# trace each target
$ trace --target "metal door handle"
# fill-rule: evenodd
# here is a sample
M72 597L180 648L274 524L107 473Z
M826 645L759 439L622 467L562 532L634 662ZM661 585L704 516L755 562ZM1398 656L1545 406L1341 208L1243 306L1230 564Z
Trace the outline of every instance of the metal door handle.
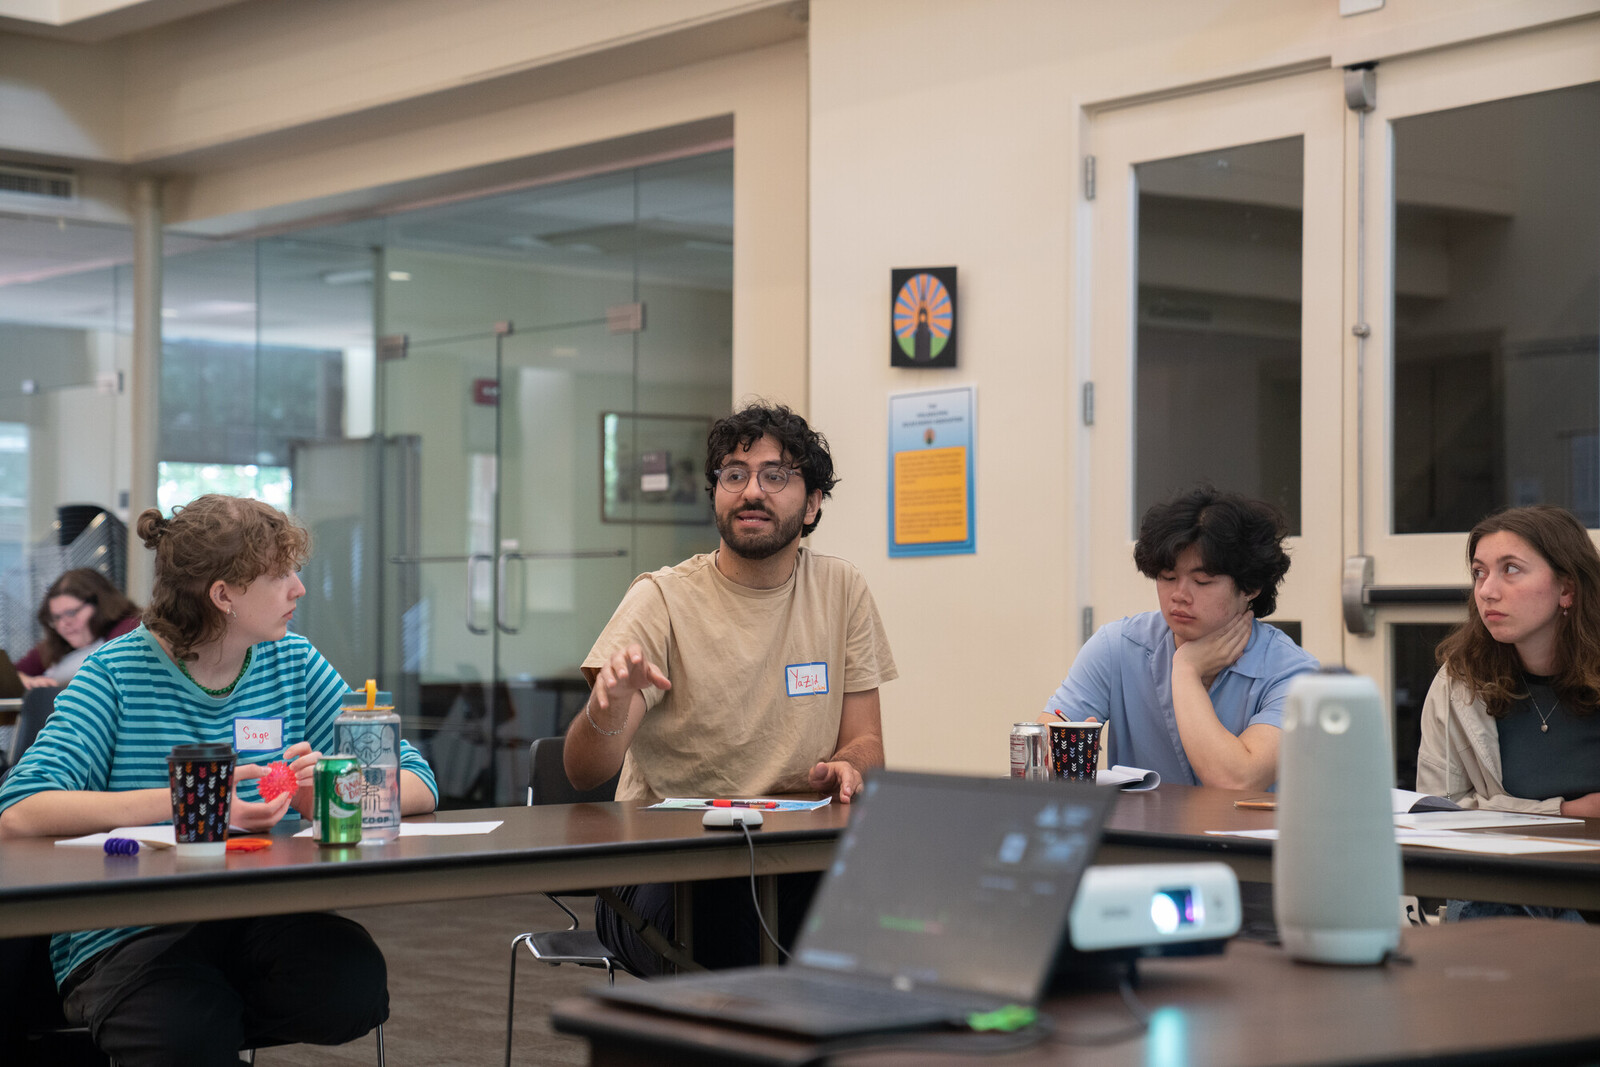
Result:
M475 600L474 596L475 584L474 565L480 561L493 565L493 557L486 553L476 553L466 556L467 577L466 586L466 614L465 618L466 628L475 635L488 635L490 631L487 627L480 627L475 622L474 612Z
M512 627L505 621L505 611L508 598L506 583L507 565L510 560L524 558L520 553L502 552L498 557L496 568L497 597L496 604L496 625L502 633L513 635L519 633L521 627Z
M537 551L533 552L503 551L498 556L496 565L497 575L496 627L502 632L511 636L520 633L520 626L511 626L506 619L507 605L509 601L507 581L508 565L509 561L611 558L626 556L627 552L623 549L568 551Z

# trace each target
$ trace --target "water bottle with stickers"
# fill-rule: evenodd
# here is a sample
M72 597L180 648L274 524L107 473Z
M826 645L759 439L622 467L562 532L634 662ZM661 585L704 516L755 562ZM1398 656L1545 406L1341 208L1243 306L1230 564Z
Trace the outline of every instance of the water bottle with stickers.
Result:
M341 701L342 710L334 724L335 751L352 755L360 762L364 781L362 800L362 841L382 843L396 838L400 831L400 720L389 692L377 690L375 681L369 679L364 690L347 692Z

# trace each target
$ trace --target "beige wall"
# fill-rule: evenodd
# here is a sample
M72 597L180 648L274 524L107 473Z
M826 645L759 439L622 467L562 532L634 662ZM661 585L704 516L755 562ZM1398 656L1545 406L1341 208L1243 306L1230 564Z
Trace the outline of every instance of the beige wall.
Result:
M956 0L812 0L810 33L811 415L831 441L844 479L814 542L861 565L883 613L902 676L884 690L886 740L891 765L995 774L1004 768L1007 724L1036 715L1076 654L1083 603L1074 536L1082 452L1094 439L1078 426L1082 323L1088 311L1077 298L1089 210L1077 183L1095 106L1260 79L1273 73L1377 59L1595 13L1595 3L1393 0L1381 11L1341 20L1336 2L1147 0L1138 4L1022 0L977 4ZM970 383L977 388L976 555L889 560L886 548L886 406L891 393ZM886 357L889 271L896 267L949 264L960 269L961 365L954 371L892 370ZM1121 558L1087 561L1090 567L1132 567Z
M758 393L800 405L833 440L843 479L815 543L861 564L882 607L903 675L883 695L892 764L989 772L1000 770L1007 723L1034 713L1067 668L1077 646L1083 563L1072 536L1090 436L1078 427L1086 213L1076 182L1095 108L1396 56L1595 15L1596 0L1390 0L1381 11L1340 19L1336 0L984 0L811 0L809 27L784 29L790 4L707 0L445 2L440 0L280 0L240 4L104 46L52 45L0 36L0 68L24 74L0 86L0 148L175 171L168 213L184 225L284 212L283 207L730 115L736 151L734 398ZM885 412L889 394L960 382L978 388L976 555L889 561L885 547ZM884 356L889 269L951 263L961 269L962 365L956 372L891 371Z

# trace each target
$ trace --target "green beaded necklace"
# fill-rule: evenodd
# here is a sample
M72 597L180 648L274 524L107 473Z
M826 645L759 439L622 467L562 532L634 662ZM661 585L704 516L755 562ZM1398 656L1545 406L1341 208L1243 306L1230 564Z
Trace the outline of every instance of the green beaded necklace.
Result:
M222 697L228 695L235 687L242 678L250 665L253 653L253 648L248 648L242 664L234 680L224 687L215 689L204 686L193 677L184 659L178 659L177 664L180 670L191 682L208 695L214 697Z

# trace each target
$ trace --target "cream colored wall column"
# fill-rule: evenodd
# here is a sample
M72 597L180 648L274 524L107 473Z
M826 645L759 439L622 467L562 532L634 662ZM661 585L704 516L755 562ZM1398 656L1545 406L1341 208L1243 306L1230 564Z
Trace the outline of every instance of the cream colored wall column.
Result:
M133 188L133 325L131 371L129 384L131 416L131 473L128 487L130 524L127 594L137 602L147 602L152 583L151 556L137 541L131 526L141 511L156 504L160 432L159 415L159 379L161 348L162 240L161 181L155 177L140 178Z

